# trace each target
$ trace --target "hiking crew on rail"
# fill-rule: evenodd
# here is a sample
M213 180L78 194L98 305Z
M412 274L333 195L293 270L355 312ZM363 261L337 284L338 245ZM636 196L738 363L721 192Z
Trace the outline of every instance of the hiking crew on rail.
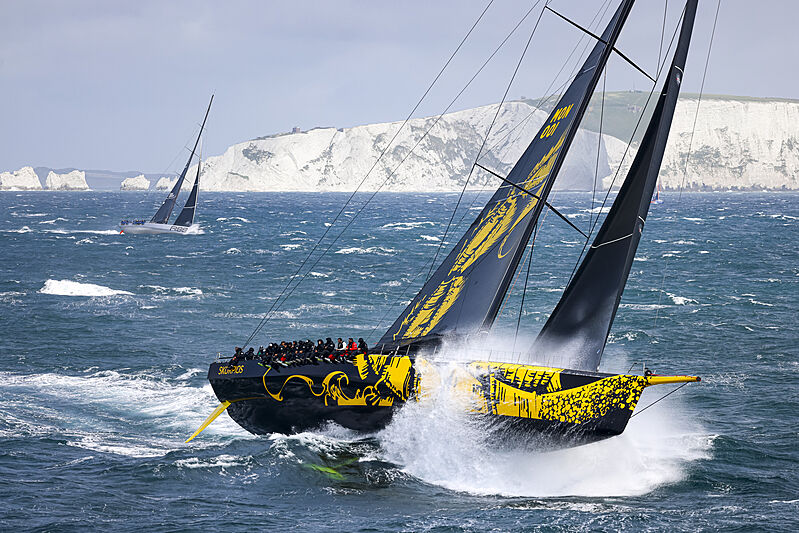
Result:
M330 364L343 363L354 360L356 354L368 354L368 347L363 338L359 338L357 343L350 337L346 343L339 337L336 343L328 336L324 341L319 338L315 344L311 339L304 340L284 341L278 344L273 342L266 347L260 346L257 353L252 346L245 352L241 347L236 347L234 355L229 363L230 367L244 360L258 360L265 365L289 367L312 364L317 365L322 362Z

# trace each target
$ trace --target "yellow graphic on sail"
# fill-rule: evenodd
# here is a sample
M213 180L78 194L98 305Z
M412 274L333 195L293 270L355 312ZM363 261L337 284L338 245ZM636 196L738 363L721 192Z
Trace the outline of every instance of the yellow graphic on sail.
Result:
M501 259L510 252L502 249L515 227L537 206L538 199L514 187L508 191L507 196L492 207L478 222L469 239L465 241L444 280L428 295L419 300L404 318L393 336L394 340L401 338L407 339L421 337L428 334L442 319L460 296L466 281L464 272L501 240L497 257ZM543 187L565 139L565 132L528 174L527 179L518 185L537 195Z

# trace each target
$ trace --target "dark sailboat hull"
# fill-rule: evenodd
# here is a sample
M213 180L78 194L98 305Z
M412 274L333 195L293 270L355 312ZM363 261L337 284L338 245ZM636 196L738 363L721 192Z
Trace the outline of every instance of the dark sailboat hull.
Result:
M618 375L523 365L477 361L469 364L448 365L446 369L435 367L424 359L405 356L360 356L354 362L283 367L273 367L248 359L237 364L213 363L209 370L209 380L220 402L230 402L227 412L242 427L255 434L284 433L288 434L320 428L332 422L356 431L373 432L384 428L391 420L394 413L406 403L431 401L446 381L456 394L448 394L490 438L501 436L506 445L515 446L533 442L541 444L583 444L614 436L623 432L645 387L658 383L692 381L698 378Z

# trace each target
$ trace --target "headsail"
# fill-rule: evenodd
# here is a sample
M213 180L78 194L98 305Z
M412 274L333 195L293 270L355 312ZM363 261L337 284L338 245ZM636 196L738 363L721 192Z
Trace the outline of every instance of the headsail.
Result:
M467 334L491 327L541 211L605 65L632 6L634 0L623 0L578 73L538 133L508 175L506 180L534 194L528 194L515 186L504 184L493 195L469 229L403 312L377 343L393 346L414 342L424 337L447 334Z
M191 226L193 222L195 214L198 194L201 169L201 158L199 158L197 166L197 172L194 184L186 203L175 221L173 225L182 226Z
M554 351L568 358L568 367L580 370L596 371L636 252L657 180L670 129L680 87L697 7L697 0L687 0L679 40L667 78L640 147L626 178L594 242L556 307L541 331L532 348L534 354L548 354Z
M171 214L176 202L184 180L188 171L194 156L201 136L213 101L213 95L212 95L204 118L196 141L185 167L166 199L150 221L152 223L166 224Z

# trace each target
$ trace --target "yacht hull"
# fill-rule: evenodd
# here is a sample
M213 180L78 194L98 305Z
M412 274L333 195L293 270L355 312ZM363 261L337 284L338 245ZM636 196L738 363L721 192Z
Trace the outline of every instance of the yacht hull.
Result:
M651 385L651 378L632 375L618 375L524 365L477 361L470 363L435 366L423 359L406 356L360 355L353 362L279 367L248 360L233 364L216 362L210 366L208 378L220 402L229 402L228 413L242 427L255 434L294 433L318 428L332 422L356 431L375 432L385 427L399 408L409 402L435 402L444 388L449 388L445 397L459 410L470 414L470 420L484 428L487 436L503 436L508 444L524 444L535 438L535 442L581 444L607 438L623 432L645 387Z
M190 226L178 226L170 224L148 223L141 224L125 224L120 226L120 231L127 234L196 234L199 230L199 224L193 224Z

